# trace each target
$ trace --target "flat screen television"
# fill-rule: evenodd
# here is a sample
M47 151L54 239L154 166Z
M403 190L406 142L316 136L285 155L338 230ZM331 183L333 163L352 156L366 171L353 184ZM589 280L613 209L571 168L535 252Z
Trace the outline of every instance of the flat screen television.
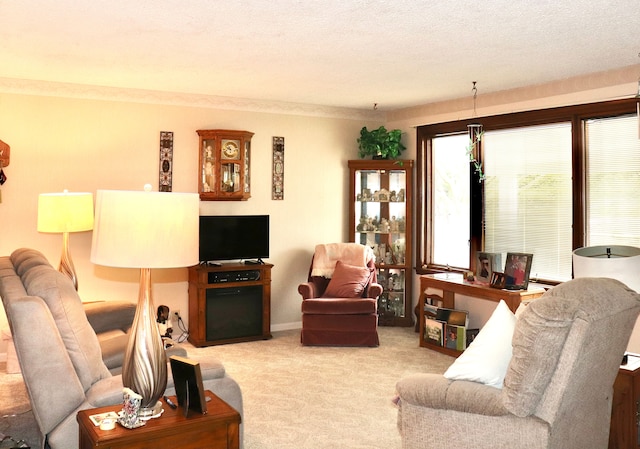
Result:
M234 260L255 260L261 263L263 258L269 258L269 215L235 215L233 216L200 216L199 241L199 259L201 263Z

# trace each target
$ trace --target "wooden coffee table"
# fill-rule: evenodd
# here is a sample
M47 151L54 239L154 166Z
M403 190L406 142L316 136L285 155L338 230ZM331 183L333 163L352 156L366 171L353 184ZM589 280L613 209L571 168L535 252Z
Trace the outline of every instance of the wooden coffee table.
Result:
M239 427L241 419L238 412L210 391L206 391L207 403L207 414L201 414L191 410L186 418L182 408L173 409L163 402L164 413L158 418L150 419L145 426L129 430L117 424L114 430L102 430L91 422L89 416L110 411L118 412L122 409L121 405L101 407L78 412L77 419L79 426L79 449L95 448L112 449L205 449L239 449ZM171 400L178 403L174 395Z

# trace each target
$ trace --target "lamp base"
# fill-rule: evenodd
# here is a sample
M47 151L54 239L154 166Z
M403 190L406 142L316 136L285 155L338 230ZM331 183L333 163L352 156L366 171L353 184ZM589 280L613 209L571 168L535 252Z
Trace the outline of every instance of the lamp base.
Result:
M154 418L160 417L164 410L162 404L159 400L153 407L141 407L138 413L138 420L148 420Z
M156 321L156 313L151 296L151 288L150 269L143 267L140 271L140 285L138 302L122 367L122 377L123 385L142 396L141 407L149 409L156 409L158 401L165 391L167 382L167 362L164 347Z

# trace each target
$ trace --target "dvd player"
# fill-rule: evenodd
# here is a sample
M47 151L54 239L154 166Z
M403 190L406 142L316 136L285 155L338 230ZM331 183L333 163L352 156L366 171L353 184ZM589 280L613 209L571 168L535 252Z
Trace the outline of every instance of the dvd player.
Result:
M260 280L260 270L245 270L241 271L210 272L208 272L208 283L212 284L215 283L246 282Z

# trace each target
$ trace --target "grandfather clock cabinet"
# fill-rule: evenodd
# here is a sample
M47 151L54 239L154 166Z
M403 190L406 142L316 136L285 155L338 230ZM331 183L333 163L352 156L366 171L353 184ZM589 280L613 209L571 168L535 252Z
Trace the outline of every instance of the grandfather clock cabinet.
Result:
M383 293L378 299L379 324L390 326L413 326L412 305L412 212L413 160L352 160L348 161L350 181L349 212L349 237L352 242L360 243L373 248L376 258L378 281L383 287Z
M200 199L204 201L213 200L247 200L250 196L250 155L252 132L245 131L225 130L196 130L199 137L199 191Z

